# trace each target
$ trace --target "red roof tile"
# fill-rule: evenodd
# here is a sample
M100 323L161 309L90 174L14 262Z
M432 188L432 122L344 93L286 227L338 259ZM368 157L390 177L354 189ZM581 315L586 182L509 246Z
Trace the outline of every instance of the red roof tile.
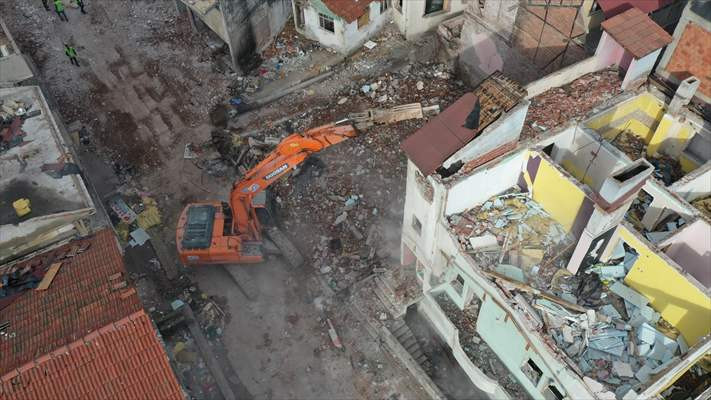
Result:
M630 9L609 19L602 22L602 28L616 41L625 49L631 53L635 58L639 59L671 43L672 37L644 13L637 8L630 8Z
M150 399L182 399L183 395L156 334L149 318L144 311L140 310L121 320L110 324L114 329L100 329L98 335L91 334L83 337L63 348L65 353L37 359L18 368L24 371L18 376L5 375L0 380L0 399L117 399L121 398Z
M20 264L20 267L35 262L40 262L47 267L62 254L90 242L90 247L82 253L62 260L62 266L47 290L42 291L30 290L21 293L19 297L2 311L0 320L9 322L9 327L4 331L5 335L0 342L0 375L79 339L94 331L142 309L137 295L121 297L122 290L111 290L112 283L107 277L118 272L125 276L125 270L117 242L112 232L108 229L99 232L91 237L73 242L37 256Z
M429 175L442 165L442 163L477 136L476 135L497 119L501 114L510 110L525 96L526 92L519 84L507 78L501 73L496 71L478 85L472 93L468 93L463 96L445 110L403 141L401 148L424 175ZM469 129L464 126L467 117L472 111L478 100L480 107L479 126L475 129Z
M332 12L345 20L349 23L353 22L365 13L369 6L374 0L321 0Z

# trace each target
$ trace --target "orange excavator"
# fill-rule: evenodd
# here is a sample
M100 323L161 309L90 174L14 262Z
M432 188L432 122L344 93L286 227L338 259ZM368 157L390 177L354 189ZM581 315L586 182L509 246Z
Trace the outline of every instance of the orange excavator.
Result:
M206 201L187 205L182 212L178 222L176 237L177 248L181 261L187 265L246 263L255 263L263 261L262 244L263 246L262 225L270 219L264 190L277 180L296 168L312 154L357 135L355 129L350 125L337 125L345 120L311 129L303 133L295 133L283 139L267 157L246 173L243 179L235 183L231 192L229 203L217 201ZM287 246L280 246L281 240L276 240L270 235L280 249Z

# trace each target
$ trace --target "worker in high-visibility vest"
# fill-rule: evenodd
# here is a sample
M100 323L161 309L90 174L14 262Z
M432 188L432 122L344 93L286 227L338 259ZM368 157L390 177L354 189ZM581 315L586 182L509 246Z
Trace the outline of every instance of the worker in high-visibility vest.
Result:
M77 53L75 48L66 43L64 44L65 48L65 53L69 58L71 63L77 66L79 66L79 64L77 58Z
M65 8L63 3L62 0L55 0L54 3L56 12L60 18L60 20L64 20L64 21L68 22L68 18L65 12Z
M79 7L82 14L87 14L87 13L84 8L85 6L85 4L83 0L75 0L77 6Z

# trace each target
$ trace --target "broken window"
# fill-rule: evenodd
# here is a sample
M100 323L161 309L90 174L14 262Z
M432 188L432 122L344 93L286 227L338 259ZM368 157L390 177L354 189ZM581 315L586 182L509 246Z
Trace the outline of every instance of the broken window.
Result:
M422 228L422 224L421 223L417 217L413 215L412 225L413 229L417 232L418 235L421 235Z
M380 12L381 14L386 11L389 7L389 1L391 0L381 0L380 3Z
M362 15L358 18L357 23L358 29L361 29L369 24L370 10L369 6L365 11L363 15Z
M426 0L425 5L425 15L444 10L444 4L445 0Z
M545 399L548 400L563 400L565 397L558 389L555 385L548 385L543 394Z
M334 33L335 31L334 19L324 14L320 13L319 14L319 24L321 28L330 32Z
M521 368L522 372L530 379L533 385L537 386L539 381L543 374L542 371L533 360L529 358L525 364Z

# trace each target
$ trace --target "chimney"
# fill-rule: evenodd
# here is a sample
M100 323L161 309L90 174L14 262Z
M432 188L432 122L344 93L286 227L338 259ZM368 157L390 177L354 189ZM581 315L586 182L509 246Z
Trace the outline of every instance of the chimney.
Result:
M695 94L700 84L700 80L694 76L690 76L682 81L678 87L673 98L668 107L668 112L672 114L676 114L680 112L682 108L689 104L689 103Z

